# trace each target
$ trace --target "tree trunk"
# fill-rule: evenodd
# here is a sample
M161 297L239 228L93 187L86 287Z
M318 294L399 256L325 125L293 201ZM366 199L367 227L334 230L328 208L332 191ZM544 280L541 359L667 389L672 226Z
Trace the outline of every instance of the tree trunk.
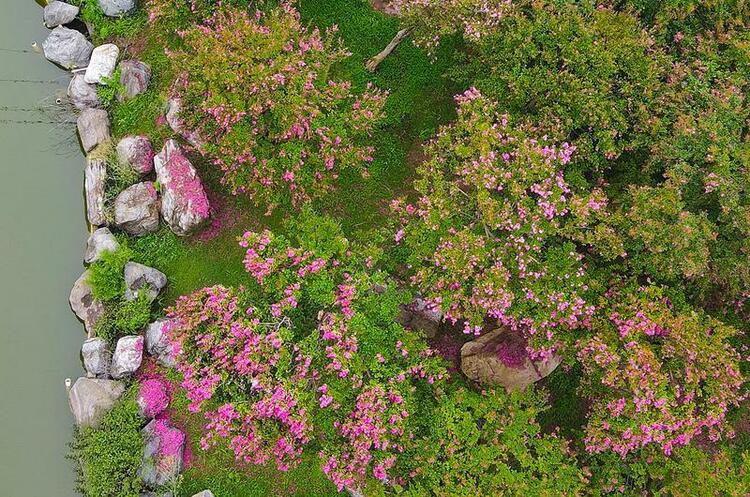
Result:
M408 29L403 29L398 32L387 46L379 53L368 61L366 65L366 69L373 72L377 69L379 65L385 58L389 56L392 51L411 33L411 29L407 28Z

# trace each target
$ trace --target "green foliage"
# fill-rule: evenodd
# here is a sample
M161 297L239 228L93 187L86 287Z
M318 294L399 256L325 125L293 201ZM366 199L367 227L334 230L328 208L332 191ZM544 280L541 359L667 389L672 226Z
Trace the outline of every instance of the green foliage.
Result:
M111 343L115 343L119 337L126 335L140 334L151 319L151 301L146 292L139 292L134 300L130 301L123 300L119 300L109 303L105 310L105 314L97 321L95 332L97 337L103 338Z
M132 388L104 417L98 427L77 430L71 443L69 457L76 466L78 491L85 497L139 497L142 488L141 479L138 473L142 460L144 442L140 431L143 425L136 400L137 388Z
M103 252L100 258L89 266L89 274L87 282L91 286L94 297L102 301L107 302L115 300L119 298L124 294L125 288L124 270L125 266L131 259L131 252L127 245L121 244L118 250L113 252L109 251Z
M583 495L587 482L566 442L556 436L542 434L536 418L544 409L544 399L532 392L506 394L499 391L490 391L479 394L467 389L459 388L442 401L430 418L428 436L418 444L414 454L412 483L403 494L410 497L538 496L543 497Z
M120 82L121 70L118 66L112 76L104 79L104 82L96 87L97 94L102 105L106 109L110 109L117 99L118 95L124 91L124 85Z
M146 12L141 8L134 13L120 18L111 18L105 15L99 6L97 0L72 0L71 3L80 7L80 18L89 26L93 29L91 33L92 39L97 45L113 38L128 38L136 36L146 25L147 17Z

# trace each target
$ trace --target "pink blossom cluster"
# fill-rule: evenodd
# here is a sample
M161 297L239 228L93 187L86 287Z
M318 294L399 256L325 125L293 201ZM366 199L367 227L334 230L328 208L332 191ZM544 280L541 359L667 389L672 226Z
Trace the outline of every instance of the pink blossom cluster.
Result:
M716 441L723 434L731 436L733 431L726 421L727 410L742 400L742 376L739 369L739 356L727 340L736 332L729 327L693 311L675 311L657 287L635 289L636 294L615 292L608 297L614 301L609 317L600 316L594 325L595 335L578 343L578 357L584 367L593 405L587 428L586 449L593 453L611 451L623 457L646 446L657 446L668 456L677 447L686 445L697 436L707 432L710 439Z
M141 383L137 400L143 415L149 418L154 418L161 414L169 406L170 398L168 388L165 382L157 378L151 378L145 380Z

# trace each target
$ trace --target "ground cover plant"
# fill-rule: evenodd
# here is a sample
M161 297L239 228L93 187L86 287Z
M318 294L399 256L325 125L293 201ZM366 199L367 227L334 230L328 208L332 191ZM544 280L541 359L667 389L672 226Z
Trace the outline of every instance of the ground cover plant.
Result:
M153 68L149 91L131 100L108 99L115 137L145 133L158 147L173 134L163 117L171 99L180 98L187 149L209 190L213 221L205 231L184 239L165 229L138 238L117 232L121 248L91 265L89 283L107 310L96 333L108 339L137 332L156 316L165 316L176 368L162 372L175 390L168 416L186 431L190 453L177 495L189 496L208 487L218 496L332 495L355 490L367 496L624 495L630 496L745 495L750 492L747 402L750 224L748 123L750 66L747 6L742 2L393 0L212 1L149 0L130 18L104 19L92 1L82 3L95 40L114 40ZM517 392L469 381L457 365L460 345L499 328L519 334L523 359L561 362L552 375ZM166 272L169 287L157 303L122 302L122 266L131 259ZM402 324L401 312L416 301L444 319L437 332ZM100 452L92 431L77 434L73 452L84 467ZM102 480L122 479L125 495L138 495L124 471L101 464ZM367 63L402 29L402 42L375 65ZM122 174L112 180L113 193L136 180ZM83 480L84 495L111 495ZM514 361L498 348L500 360Z

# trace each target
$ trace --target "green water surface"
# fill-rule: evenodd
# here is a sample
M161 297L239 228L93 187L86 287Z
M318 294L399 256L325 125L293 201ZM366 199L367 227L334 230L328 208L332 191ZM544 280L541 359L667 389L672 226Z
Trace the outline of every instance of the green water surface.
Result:
M75 495L71 465L65 458L72 422L64 387L64 378L81 375L79 351L84 335L81 325L69 309L67 297L73 283L82 271L81 261L86 237L82 191L84 161L77 144L73 124L58 124L66 115L55 109L55 98L66 86L69 77L38 54L18 51L29 50L35 40L40 46L49 31L42 25L42 10L35 2L27 0L1 0L7 8L0 20L0 497L66 497ZM51 107L44 111L35 110L41 106ZM25 83L6 80L34 80Z

